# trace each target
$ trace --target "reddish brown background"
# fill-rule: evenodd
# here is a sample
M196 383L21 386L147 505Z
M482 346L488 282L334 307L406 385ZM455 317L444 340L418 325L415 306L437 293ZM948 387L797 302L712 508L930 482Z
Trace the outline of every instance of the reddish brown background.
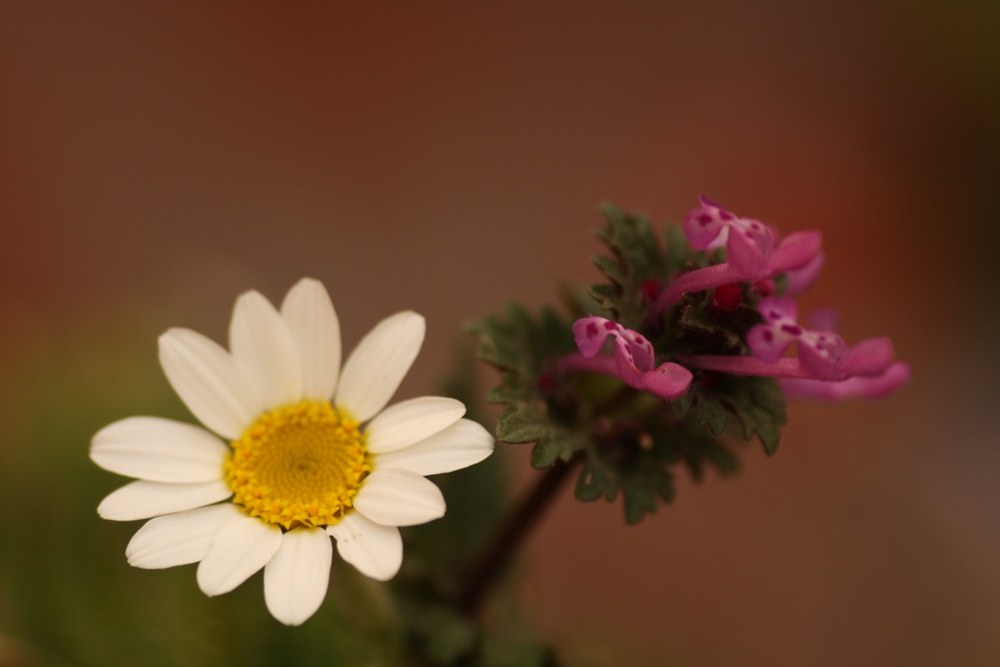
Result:
M740 478L682 486L677 503L636 528L624 527L620 507L563 500L531 544L523 596L542 630L572 654L615 665L994 665L1000 661L1000 459L997 380L997 232L992 203L1000 170L1000 13L992 3L752 3L270 3L2 3L0 19L0 365L101 318L148 327L151 357L155 332L180 324L222 338L235 294L255 286L275 300L303 274L326 281L351 345L378 319L403 307L428 316L428 342L402 395L428 391L446 366L460 323L514 297L532 304L553 300L559 280L592 281L597 201L645 210L657 221L681 218L700 192L785 230L816 227L824 231L829 265L807 303L840 305L847 339L890 333L917 373L913 385L882 404L794 405L779 455L769 461L752 446ZM521 452L508 454L520 480L530 474Z

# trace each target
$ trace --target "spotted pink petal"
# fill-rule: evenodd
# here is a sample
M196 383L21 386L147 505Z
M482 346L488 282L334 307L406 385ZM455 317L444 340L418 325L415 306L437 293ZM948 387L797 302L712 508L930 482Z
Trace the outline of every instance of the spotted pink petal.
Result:
M629 378L634 378L640 376L642 372L636 365L632 352L625 338L621 336L617 336L614 344L615 352L615 358L618 370L619 377L629 382Z
M652 344L639 333L629 329L622 328L620 335L624 337L628 344L636 368L643 373L654 369L654 350Z
M833 380L842 378L844 365L848 352L847 345L840 336L831 332L818 332L808 331L799 336L797 357L800 363L813 377L823 380Z
M574 337L579 349L584 356L591 357L599 352L608 336L619 332L623 328L619 324L598 316L589 316L576 321L573 326Z
M796 338L792 335L771 324L760 324L751 328L747 334L747 342L754 356L767 363L774 363L783 356L787 349Z
M716 239L726 226L735 216L709 200L702 194L700 198L701 206L690 211L685 218L684 226L686 236L694 248L699 250L707 248Z
M756 219L746 218L738 218L729 225L733 228L741 230L748 239L754 243L766 257L770 257L778 238L777 232L771 227Z
M776 322L780 320L790 320L792 324L798 321L798 308L797 304L793 299L786 297L769 297L759 300L758 309L767 322Z

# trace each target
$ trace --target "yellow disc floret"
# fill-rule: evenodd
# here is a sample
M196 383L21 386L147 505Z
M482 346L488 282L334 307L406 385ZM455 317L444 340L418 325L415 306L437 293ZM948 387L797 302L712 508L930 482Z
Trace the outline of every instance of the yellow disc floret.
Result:
M336 524L351 506L364 478L372 470L365 449L365 435L359 431L357 421L328 403L306 400L297 404L276 409L262 415L232 444L233 452L227 458L224 468L226 481L234 493L233 501L248 515L290 529L298 526L315 527Z

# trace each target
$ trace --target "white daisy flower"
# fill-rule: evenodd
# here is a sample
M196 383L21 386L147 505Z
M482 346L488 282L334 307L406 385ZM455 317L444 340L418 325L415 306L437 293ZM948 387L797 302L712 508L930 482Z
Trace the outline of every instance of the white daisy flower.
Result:
M157 417L132 417L111 424L94 435L89 456L106 470L138 479L104 498L97 513L109 520L151 519L131 539L125 554L133 567L157 569L198 562L197 583L208 597L229 592L264 567L265 602L273 617L288 625L300 625L317 611L327 593L334 537L340 556L370 578L387 581L399 571L403 544L397 527L421 524L444 516L446 506L439 488L424 477L463 468L483 460L493 451L493 437L481 426L464 418L464 404L444 397L419 397L386 406L419 352L425 333L425 318L409 310L381 321L356 347L342 368L339 321L323 284L304 278L288 292L279 312L263 295L251 290L237 299L230 328L230 351L192 330L171 329L159 338L160 361L169 381L187 407L208 429Z

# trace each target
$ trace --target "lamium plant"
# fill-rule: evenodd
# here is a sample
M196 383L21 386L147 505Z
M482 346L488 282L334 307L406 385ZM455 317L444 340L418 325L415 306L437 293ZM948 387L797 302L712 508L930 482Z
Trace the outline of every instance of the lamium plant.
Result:
M577 500L622 499L625 521L636 524L674 498L679 466L700 480L709 467L726 476L738 470L740 445L757 439L769 456L778 450L788 399L840 400L885 397L910 380L910 366L896 359L888 337L849 344L835 332L836 314L826 309L801 317L795 299L817 278L824 262L821 233L801 230L784 236L759 220L740 217L703 197L681 225L667 223L659 234L645 217L607 204L598 237L608 251L593 260L605 278L585 291L564 290L561 306L532 312L517 304L467 325L478 341L478 357L500 370L500 382L486 398L503 406L494 432L497 443L531 446L531 466L544 472L501 521L469 509L501 505L496 487L481 483L461 497L462 474L435 477L475 465L492 454L495 438L471 417L480 401L469 395L471 364L463 364L452 395L412 398L388 405L423 344L425 321L408 310L384 319L358 344L341 368L340 322L323 284L304 278L289 291L279 309L253 290L237 298L227 349L188 329L171 329L160 337L160 361L169 383L202 426L154 417L127 417L102 428L92 439L90 458L105 470L138 479L107 495L97 508L101 517L116 521L148 520L127 543L126 561L137 568L158 569L197 563L196 584L208 596L227 594L262 569L265 606L274 619L290 627L309 622L327 600L334 549L368 581L395 581L375 594L391 629L379 636L393 647L359 651L375 663L459 667L561 664L544 644L503 638L479 623L480 610L520 544L565 483L572 482ZM446 516L446 500L452 500L459 517Z
M754 219L739 217L704 197L680 225L667 223L660 237L645 217L608 205L602 209L606 225L595 233L609 253L593 259L607 281L591 286L587 294L566 294L563 315L548 307L534 314L513 303L503 316L487 316L469 327L479 338L479 357L501 370L501 383L489 393L489 399L504 406L495 432L500 443L533 444L531 464L561 477L577 467L575 495L581 501L623 498L626 521L636 523L675 496L674 469L681 464L698 480L709 466L726 476L738 469L736 450L740 440L758 439L769 456L778 450L788 397L835 400L884 397L910 380L909 365L895 360L892 343L888 338L869 339L850 347L833 331L835 316L830 310L815 313L808 328L798 323L798 308L792 297L803 293L820 272L824 259L819 231L800 231L781 237L774 228ZM795 357L784 356L793 342L797 348Z

